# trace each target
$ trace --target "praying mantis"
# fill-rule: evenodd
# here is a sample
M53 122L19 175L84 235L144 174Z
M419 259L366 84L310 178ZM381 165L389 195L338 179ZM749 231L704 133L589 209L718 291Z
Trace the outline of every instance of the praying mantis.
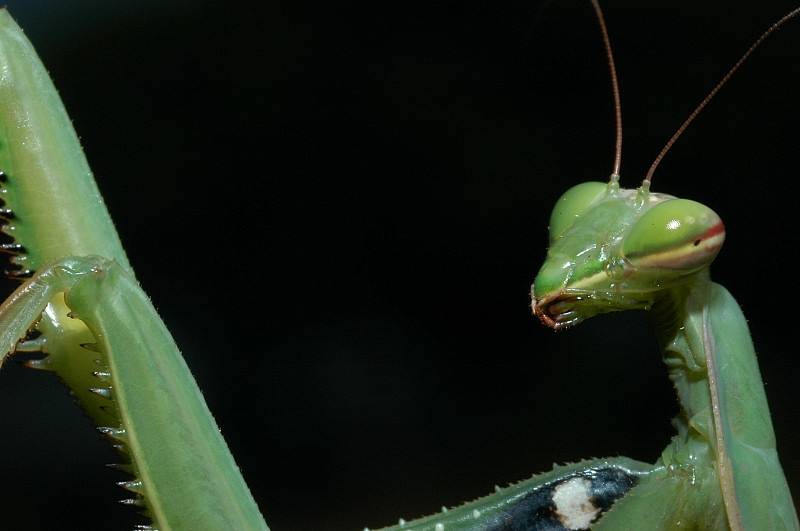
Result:
M308 387L309 376L313 379L318 398L308 398L308 403L288 399L279 402L279 410L271 413L259 413L257 421L251 415L241 422L242 426L253 422L266 423L270 414L279 415L284 420L297 416L316 426L324 443L309 443L308 437L298 435L307 433L296 428L283 435L287 439L276 451L262 449L247 452L244 461L238 451L233 450L253 490L271 493L258 499L263 507L266 501L275 508L262 507L270 523L277 528L307 528L319 525L321 515L329 515L337 522L330 526L334 528L340 525L342 528L392 522L398 515L410 516L416 509L420 514L435 510L443 503L450 506L470 497L486 494L493 483L518 479L532 473L549 469L552 461L621 452L623 454L632 454L646 460L662 446L670 431L668 420L673 413L674 399L664 376L655 347L650 345L653 360L653 381L664 381L663 397L666 403L666 413L652 412L643 407L646 420L640 420L639 424L661 424L664 432L645 445L643 450L631 450L625 444L633 444L629 439L639 439L622 432L624 425L614 424L618 415L623 415L625 406L630 406L630 402L644 400L645 390L632 391L623 398L614 415L605 415L601 422L597 421L597 412L581 417L581 401L577 407L553 403L553 396L578 394L579 391L586 391L587 382L572 391L564 392L565 381L553 390L545 390L543 381L559 379L557 375L563 374L565 364L572 377L577 377L579 360L583 362L585 357L557 358L553 353L575 347L574 342L579 342L582 337L592 341L585 348L594 352L598 349L591 336L620 321L606 318L602 323L585 324L591 328L576 331L568 335L561 334L551 339L546 330L536 330L536 323L525 313L525 291L541 257L540 245L530 245L536 238L530 234L546 225L550 203L569 185L584 179L597 176L598 172L606 172L603 163L608 158L608 150L597 147L609 145L607 127L582 126L590 122L585 118L570 118L568 105L555 103L559 92L568 93L568 89L550 76L542 84L552 85L552 91L547 93L548 99L547 106L532 107L531 116L525 116L525 128L507 115L515 113L503 112L511 91L513 101L535 101L540 92L546 90L539 82L525 81L510 75L496 93L466 74L466 79L458 78L459 82L466 82L472 92L461 92L465 96L477 92L481 96L468 99L465 104L448 106L448 110L456 109L466 116L468 111L474 114L480 107L478 101L485 106L488 95L500 111L492 114L492 118L479 117L481 128L485 130L476 135L469 121L450 124L463 135L463 141L444 135L441 140L429 140L414 128L413 141L432 148L424 152L433 153L442 142L450 148L443 150L452 153L483 151L478 162L469 157L470 164L461 162L456 164L449 159L444 168L458 168L458 172L453 171L453 181L435 179L436 172L430 170L430 164L424 166L421 164L412 171L404 166L405 171L398 171L398 178L424 172L425 180L418 182L413 180L401 181L402 184L390 188L382 183L375 184L375 176L372 176L363 184L357 177L358 167L354 171L346 162L325 151L320 157L335 162L340 170L334 171L340 184L348 185L339 191L336 199L345 202L334 208L322 200L325 194L319 190L311 193L311 205L301 200L304 194L307 202L309 192L289 194L289 201L303 213L302 220L317 229L323 228L321 222L314 223L314 220L325 220L325 224L334 224L324 236L341 233L341 240L322 242L322 250L312 248L321 244L317 239L306 246L290 244L288 236L281 237L265 230L264 240L267 248L282 250L286 265L278 269L283 279L295 280L290 274L301 257L307 256L309 262L326 263L332 269L331 278L336 278L336 273L341 273L341 284L331 282L314 282L313 291L297 280L297 284L291 284L300 288L294 291L293 296L283 294L286 287L275 289L275 284L269 284L274 298L283 304L274 303L291 316L307 315L306 320L296 320L304 325L287 330L282 338L268 343L279 347L271 350L286 353L286 360L274 354L262 363L274 362L279 369L277 372L284 378L298 377L298 384L285 384L287 389ZM139 260L129 248L139 237L127 238L122 225L127 219L118 215L114 207L112 189L123 186L126 193L136 193L135 187L112 180L109 186L103 186L104 176L115 176L120 171L129 171L131 179L141 176L142 158L138 151L135 156L120 162L120 148L112 149L112 146L98 148L90 145L92 135L97 137L106 137L110 121L92 114L76 115L71 101L67 106L86 144L90 162L101 180L100 186L111 206L112 214L122 231L129 254L145 287L154 299L158 308L167 314L165 318L189 357L196 343L216 340L219 347L227 347L232 337L237 337L229 328L224 334L226 342L208 338L218 335L209 332L219 327L201 320L208 317L197 314L196 307L213 308L209 313L230 313L237 316L234 330L240 333L236 342L238 348L248 344L250 350L266 357L269 349L257 341L248 338L248 328L242 322L254 315L231 307L228 298L215 299L217 294L209 294L207 287L202 290L202 295L182 296L179 301L166 290L160 296L157 288L159 277L170 279L173 289L176 281L172 266L167 270L155 259L152 263L156 272L149 280L143 264L151 263L149 256L173 252L165 243L152 244L152 240L145 245ZM752 281L743 281L738 284L724 276L727 253L736 253L733 246L734 234L741 234L735 238L749 245L768 236L760 232L758 236L746 236L747 227L735 228L736 216L721 212L729 228L730 240L714 268L714 278L729 287L743 304L755 332L769 394L776 386L777 377L770 377L763 364L769 364L762 338L781 334L775 320L785 316L771 316L768 331L762 332L760 338L754 312L764 304L763 290L747 287L752 285ZM706 171L712 176L710 185L696 174L689 176L688 182L681 182L682 175L691 164L681 166L681 155L677 149L665 164L672 164L672 172L657 177L659 183L667 189L685 197L694 197L717 207L717 202L702 196L703 193L718 194L736 187L732 183L747 182L747 176L740 177L726 171L724 179L717 176L717 158ZM616 28L611 28L618 55L625 52L619 41L625 38L639 26L648 28L648 36L632 46L643 49L660 47L652 41L656 38L651 34L659 27L674 28L671 18L652 20L642 18L647 14L639 12L628 15L640 17L635 23L629 20L626 13L617 13L612 5L606 6L611 24L615 24ZM469 391L458 385L455 389L449 388L461 401L446 398L451 373L442 367L458 363L463 381L481 381L480 398L475 397L469 407L479 407L494 398L498 408L519 410L519 419L514 421L510 417L501 417L507 421L498 423L495 417L494 423L485 419L478 408L462 412L464 395L478 392L475 386L468 386ZM492 139L492 123L500 117L507 121L504 130L525 131L524 133L505 133L510 140L517 140L510 161L534 161L537 167L546 156L549 164L568 164L552 171L548 178L542 178L543 172L537 171L533 184L520 184L531 179L529 167L524 176L511 170L516 165L509 162L505 169L497 168L497 160L509 160L508 146L499 147L492 142L484 142ZM638 139L646 137L653 143L653 148L634 147L629 139L625 171L628 180L639 174L636 172L637 157L652 158L651 152L656 152L680 118L670 115L662 135L637 133L630 119L626 121L626 131L630 138ZM562 27L568 27L579 35L582 17L586 19L586 38L581 40L579 55L587 55L586 48L600 48L593 44L597 42L595 23L587 14L585 7L566 13L560 20L557 7L551 8L556 14L547 13L547 19L554 18L552 23L555 28L562 19ZM624 87L626 117L647 117L658 110L664 99L643 89L643 93ZM763 68L768 72L771 65L781 71L790 71L793 62L785 57L788 51L795 47L775 42L759 52L759 57L748 65L748 68ZM596 84L580 84L580 95L595 95L602 123L607 123L606 81L601 58L598 52L591 58L598 72ZM211 291L227 292L233 298L235 293L252 304L259 298L242 287L243 283L229 278L235 275L222 263L223 273L217 273L215 282L220 282ZM705 114L701 124L695 124L687 137L682 140L681 148L695 143L707 147L707 141L694 141L691 135L704 126L713 130L715 137L721 136L714 123L720 119L713 109L727 108L725 92ZM384 193L378 194L378 204L394 216L403 216L403 211L409 210L407 218L382 215L375 206L367 207L366 202L352 198L350 192L356 188L355 183L377 186ZM516 54L522 53L520 49L526 49L527 61L537 64L537 79L547 67L540 67L554 60L558 47L543 51L542 61L535 62L530 59L531 43L520 40L508 44L505 53L511 50ZM789 464L787 464L787 451L796 446L791 436L780 433L780 406L785 405L790 416L793 410L787 400L787 405L772 399L773 415L775 415L785 468L791 481ZM673 90L684 99L685 105L674 104L677 112L685 112L718 77L716 73L709 73L706 81L697 81L695 94L683 95L684 88ZM334 392L325 393L325 380L338 381L353 393L337 398L338 407L322 410L311 405L326 402L336 396ZM489 350L489 343L494 343L497 351L515 353L502 358L493 371L500 371L495 382L483 375L489 373L489 361L497 362L498 360L479 361L482 359L479 355ZM309 501L308 516L298 514L292 502L282 500L281 495L291 499L309 491L320 491L316 501ZM536 363L547 363L545 367L537 366L538 374L550 374L549 378L536 378L535 389L518 390L523 384L522 378L514 379L517 373L531 374L534 358ZM344 349L350 357L339 366L332 359L319 353L340 339L346 346ZM717 44L723 49L730 49L731 58L738 55L753 34L747 34L746 38L736 34ZM342 120L333 120L328 108L323 106L319 123L326 124L331 120L330 126L340 129L345 127L358 139L361 128ZM746 28L758 32L785 9L776 8L774 13L764 14L762 23L756 23L750 14L730 17L747 21ZM413 68L402 69L403 64L392 63L394 70L386 67L391 72L399 72L401 79L422 79L426 90L432 81L423 75L412 77ZM371 265L366 273L355 275L351 271L357 271L346 256L349 253L376 261L365 261ZM458 33L447 33L437 42L440 49L461 49ZM587 170L578 168L579 161L570 160L577 152L592 151L597 157ZM299 456L287 469L295 469L276 474L269 464L291 455ZM169 303L186 304L183 311L173 312L180 317L182 314L191 316L188 324L173 323L176 319L170 319ZM597 133L596 140L578 142L570 136L579 123L584 129L596 129L582 134ZM417 96L419 99L400 100L396 105L411 109L435 100L431 95ZM71 410L68 397L61 399L74 415L69 424L76 424L80 431L88 432L85 438L94 440L94 434L77 420L78 413L74 407ZM567 156L558 156L553 136L558 136L573 143ZM354 399L365 394L382 404L375 407L378 411L353 404ZM618 58L622 77L635 77L630 71L637 68L636 61ZM494 175L504 171L505 179L489 178L496 182L487 189L478 184L478 173L485 180L490 167ZM311 303L321 300L338 301L338 310L327 314ZM403 132L404 122L398 122L397 113L382 108L382 115L389 118L390 127ZM204 168L204 171L213 175L205 190L216 190L222 178L216 168ZM137 231L149 231L142 226L142 212L132 218L127 234L136 234ZM211 354L217 362L212 365L219 374L228 367L228 362L220 360L226 356L217 350ZM409 262L403 268L402 262L386 263L375 259L373 255L384 253L393 260L408 255ZM393 200L383 199L388 189L406 199L402 212ZM393 433L393 438L405 438L411 441L403 451L403 443L392 442L392 438L378 439L375 432ZM388 362L380 358L376 363L374 353L394 352L403 361ZM484 199L488 193L490 197L497 197L497 207L487 212L488 207L480 207L478 199ZM384 307L385 301L378 307L381 311L370 311L373 306L364 305L364 299L377 300L382 298L394 300ZM204 381L201 379L201 386L208 395L214 394L216 375ZM507 230L509 235L501 242L509 246L500 249L513 249L513 252L498 251L498 247L489 247L497 244L497 234ZM186 203L192 203L192 200L186 200L185 195L174 196L170 208L187 208ZM781 357L781 348L774 349L782 363L779 373L792 373L785 368L794 362L786 356ZM261 386L265 405L278 392L263 383ZM571 436L586 442L584 448L563 448ZM218 408L211 405L231 445L230 432L235 430L227 426L221 418ZM99 152L114 151L113 163L98 161L95 155ZM748 146L747 164L764 167L763 164L755 164L750 157L760 156L757 147ZM403 293L409 286L419 286L424 295L421 299ZM454 325L443 318L435 318L433 314L451 315L461 322L458 329L448 328ZM562 124L550 123L554 118L542 107L558 108ZM792 160L793 154L787 149L771 154L774 159ZM311 135L312 126L301 130L309 135L312 146L321 147L321 137ZM442 418L452 419L454 423L463 427L455 431L455 435L447 435L446 430L449 426ZM307 179L324 190L336 190L335 187L327 188L328 183L320 183L317 172ZM188 191L197 194L194 201L198 204L209 197L196 191L203 188L199 183ZM447 476L460 484L445 494L446 489L441 484ZM398 452L402 465L390 465L385 455ZM530 203L541 198L541 218L536 218ZM309 477L331 482L315 488L306 484ZM22 400L19 394L10 393L5 402L17 406ZM653 91L653 80L644 75L637 88L646 87ZM790 73L775 82L764 82L765 85L791 84ZM728 66L728 61L715 59L709 63L719 68L720 72ZM267 368L258 374L275 386L276 376L268 374ZM600 435L604 423L616 432L607 438ZM229 402L236 407L239 399L226 398L222 391L217 391L223 403ZM81 504L81 515L70 520L83 522L86 516L86 502ZM617 350L636 350L627 341L619 341ZM122 210L136 202L129 198L117 200ZM605 360L594 361L605 372L614 362ZM191 270L191 260L184 260L179 264L183 273ZM194 211L197 217L209 215L208 205ZM514 293L507 302L496 299L497 293ZM781 42L793 38L791 29L781 32ZM674 59L681 69L695 59ZM381 226L383 230L357 228L362 223ZM751 273L761 262L749 262L750 266L739 266ZM401 369L390 377L379 380L379 376L390 372L388 368ZM73 448L62 450L67 462L73 458ZM70 474L82 478L87 474L87 466L80 467L79 472ZM792 397L793 388L790 385L784 393L777 391L778 396ZM497 315L508 316L509 321L499 328ZM552 446L549 450L534 446L550 439ZM495 308L494 317L485 315L479 308ZM304 352L306 357L299 360L290 357L288 353ZM311 280L330 280L321 273L311 274ZM486 284L483 277L495 276L499 284ZM112 487L107 487L113 498L125 496ZM614 367L615 370L632 370L634 375L638 374L640 365L633 368ZM780 51L773 52L777 57L774 63L770 63L769 50L780 48ZM225 223L225 216L217 216L218 212L213 212L215 223ZM516 66L512 58L501 67L513 70ZM564 414L576 420L564 429ZM741 78L734 85L754 85L746 76L742 82ZM0 381L12 379L4 374L11 367L6 367L0 372ZM776 181L791 190L792 183L776 177ZM381 331L364 339L363 329ZM774 194L766 194L758 201L765 205L768 198L774 200ZM348 291L354 290L358 295L352 299L342 298ZM62 93L69 91L59 80L60 76L54 75ZM462 169L465 165L474 179L465 179ZM636 111L640 100L646 100L647 109ZM493 27L490 33L508 31L509 27ZM706 22L696 33L704 33L713 22ZM444 85L449 90L459 90L455 81ZM567 175L581 175L575 181L563 182ZM759 296L748 303L746 298L751 290ZM485 63L473 58L469 62L471 68ZM791 335L791 323L783 326L784 335ZM673 35L667 42L672 44L685 38ZM429 229L424 228L429 221L439 231L431 233ZM706 157L705 164L708 164L707 152L696 155L696 161ZM297 473L297 467L308 466L312 471ZM497 71L476 75L476 78L497 75ZM536 30L546 32L548 24L540 23ZM242 391L241 383L233 382L229 387ZM759 135L743 135L752 143L753 137L765 136L763 131ZM286 323L292 320L286 315L275 322ZM370 98L358 99L364 102L366 115ZM410 344L398 339L401 336L414 339ZM782 116L783 123L792 123L791 116ZM365 456L365 462L356 462L356 454ZM322 68L323 62L312 64L327 74L327 70ZM527 29L523 23L516 34L523 34ZM451 27L449 21L442 20L440 27ZM370 517L370 511L379 511L382 516ZM185 251L186 257L196 256L196 251ZM279 316L277 309L268 311L267 315ZM505 204L501 209L500 200L506 198L511 206ZM203 171L186 173L198 178ZM288 222L280 226L287 231L292 227ZM482 141L480 150L470 142ZM303 98L303 108L309 107L308 98ZM208 264L201 278L208 279ZM296 111L302 119L309 111ZM231 150L230 156L235 159L240 153ZM503 339L497 330L505 331L508 337ZM28 497L40 490L31 487ZM341 147L349 155L349 143ZM394 284L403 283L404 289L398 290ZM701 53L692 48L692 58ZM737 112L744 112L744 104L738 106ZM171 191L161 188L158 196ZM184 286L199 285L186 280ZM56 394L64 391L54 384ZM212 260L212 268L218 268L221 266ZM79 481L80 488L91 481ZM409 497L418 496L417 501L409 502ZM219 233L232 238L233 232ZM485 458L485 455L499 454L495 458ZM234 210L230 216L236 217L241 214ZM550 131L563 131L557 135L550 135ZM569 126L570 133L558 128ZM728 133L735 128L722 126ZM728 86L727 94L737 89ZM317 96L312 90L303 94ZM691 78L684 70L681 77ZM86 82L78 82L85 91ZM47 407L53 407L52 400L47 401ZM272 459L269 455L279 455L280 459ZM491 227L491 229L474 230L479 227ZM479 448L463 446L474 443ZM276 521L269 514L278 513ZM736 166L734 162L725 161L729 166ZM192 217L183 211L182 218ZM725 154L732 158L740 153ZM217 166L222 166L221 159L217 159ZM167 178L155 179L158 184ZM149 212L156 219L160 214ZM517 403L515 406L508 406L509 401ZM228 181L230 188L238 185ZM486 275L478 275L475 271L485 272ZM429 439L438 439L440 443L431 442ZM383 88L389 94L393 94L389 88ZM295 175L287 170L283 175ZM464 218L464 209L467 207L467 218ZM196 238L191 233L183 237ZM203 339L191 339L196 334ZM104 479L103 487L111 483ZM273 485L261 488L253 485ZM69 489L77 492L81 489L74 487ZM458 341L452 337L462 334ZM434 70L421 72L430 75ZM379 392L382 388L394 391ZM80 90L73 90L73 94L80 94ZM377 338L391 338L383 342ZM636 356L636 363L644 356ZM462 449L466 455L458 457ZM327 454L323 458L313 454ZM460 191L454 198L453 190ZM315 335L312 330L323 330ZM341 255L335 248L341 246ZM291 494L281 494L281 491L289 491ZM564 346L564 342L569 342L571 347ZM759 11L764 11L763 5L759 6ZM226 174L225 179L235 178ZM41 382L41 375L34 375ZM433 31L427 37L433 39ZM82 56L81 60L93 60ZM52 69L50 61L44 61ZM346 319L334 313L350 317ZM187 330L180 338L181 330ZM538 147L533 139L540 141ZM513 395L508 397L510 387ZM569 40L577 39L572 34ZM102 128L93 122L102 123ZM157 196L158 202L165 199ZM251 221L250 217L240 221ZM647 333L643 324L640 328ZM542 361L543 356L551 359ZM780 195L791 196L789 192ZM92 462L99 460L92 456ZM740 76L749 75L744 71ZM426 115L419 111L421 118ZM534 41L541 44L538 37ZM703 151L710 150L709 147L703 148ZM390 450L380 450L388 446ZM97 504L92 504L92 512ZM352 173L343 170L350 168ZM27 431L33 428L28 424ZM548 40L541 36L542 42ZM198 151L193 147L191 153ZM527 187L536 185L537 189ZM496 459L498 462L486 463ZM524 201L515 198L524 197ZM322 95L318 102L323 102ZM192 159L188 154L185 159ZM252 180L252 173L247 177ZM474 369L475 373L466 372ZM379 461L383 466L376 466ZM196 232L200 230L187 228ZM472 331L463 328L474 328ZM503 428L498 432L498 426ZM302 476L301 482L297 476Z

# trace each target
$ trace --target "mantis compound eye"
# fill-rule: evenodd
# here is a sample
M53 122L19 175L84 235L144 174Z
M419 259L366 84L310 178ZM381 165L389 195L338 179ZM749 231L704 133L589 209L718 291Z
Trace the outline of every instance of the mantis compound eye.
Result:
M698 270L710 264L716 257L724 242L725 230L721 219L715 212L701 203L684 199L674 199L656 205L639 218L623 241L622 253L631 265L640 268L662 268L689 271Z
M586 182L575 186L566 191L557 201L551 214L549 225L549 240L551 244L561 236L564 231L574 223L575 219L589 207L605 195L607 188L607 184L599 182Z

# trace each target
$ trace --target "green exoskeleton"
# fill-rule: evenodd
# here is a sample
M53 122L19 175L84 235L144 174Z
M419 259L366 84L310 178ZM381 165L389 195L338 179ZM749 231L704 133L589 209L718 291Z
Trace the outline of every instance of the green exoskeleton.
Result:
M266 529L266 525L177 347L137 282L95 184L71 124L54 87L33 48L4 9L0 13L0 57L11 58L0 69L0 121L3 138L0 157L5 182L2 192L7 220L3 230L15 240L4 249L14 254L15 276L28 279L0 306L0 351L43 350L48 356L30 363L35 367L57 372L98 428L130 462L118 466L133 478L124 485L132 494L127 503L144 509L156 529ZM33 329L39 334L15 347Z
M547 259L533 285L534 312L546 323L556 329L578 324L585 319L601 313L635 309L648 310L682 407L675 423L678 433L652 469L637 478L637 487L618 501L596 528L619 529L629 524L641 529L672 528L688 523L698 529L798 529L797 517L778 457L769 411L747 323L734 299L724 288L710 281L708 268L723 244L725 232L721 219L709 208L699 203L649 191L649 180L637 190L620 189L615 174L609 183L583 183L565 193L555 207L551 221L551 244Z
M663 341L685 411L678 421L679 434L655 465L621 458L593 460L562 467L478 501L402 527L406 529L481 529L545 526L579 529L596 523L607 528L672 528L680 518L702 527L748 526L748 521L764 513L763 498L775 504L766 511L793 526L793 510L772 447L768 414L744 324L731 298L708 280L706 266L722 242L717 217L704 207L647 191L622 191L613 178L610 184L587 184L564 195L551 224L553 261L544 267L534 284L534 308L544 321L559 326L608 310L649 306L665 338L677 329L679 335ZM0 118L3 125L0 165L7 177L5 201L14 214L7 229L23 247L9 246L22 270L36 271L2 309L5 348L11 348L36 320L40 336L27 338L22 348L43 348L51 355L33 365L54 370L68 383L104 433L133 459L128 470L143 483L129 482L131 505L145 505L159 528L264 528L264 523L171 339L137 284L95 188L66 115L28 43L4 13L0 38L4 54L13 54L15 68L4 71ZM723 325L737 330L735 349L718 349L719 311L727 312ZM709 365L707 360L744 362L745 381L721 381L735 365ZM756 463L749 442L766 449L755 453L764 465L756 474L744 474L740 465ZM752 396L745 404L733 403L728 390L737 383ZM753 410L757 414L744 430L735 422ZM654 219L676 230L669 232L647 228ZM567 511L564 506L588 500L581 511ZM549 437L554 428L542 425L541 437ZM613 217L597 222L606 210L613 210ZM755 437L751 426L761 427L763 437ZM594 252L606 254L599 267ZM316 519L323 528L327 517L321 513ZM756 488L764 498L749 495Z

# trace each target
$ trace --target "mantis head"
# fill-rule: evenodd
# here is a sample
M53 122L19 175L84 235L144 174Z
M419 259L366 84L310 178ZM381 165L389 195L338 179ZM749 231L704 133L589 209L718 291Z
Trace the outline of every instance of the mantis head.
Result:
M718 215L706 206L697 202L649 191L649 180L637 189L619 189L618 175L613 175L609 183L589 182L576 185L561 196L551 214L549 234L550 245L545 262L536 277L531 292L533 312L547 325L557 329L575 325L588 318L601 313L634 309L649 309L658 293L674 286L707 267L717 255L725 239L724 225Z
M636 190L620 189L618 183L621 160L622 132L619 88L608 34L598 1L592 0L602 32L610 69L616 119L616 145L614 168L609 183L587 182L571 188L558 201L550 217L550 247L544 264L535 278L531 293L533 312L547 325L556 329L571 326L597 314L632 309L649 309L660 292L673 287L708 267L720 250L725 238L725 230L719 215L700 203L649 191L650 181L658 164L685 129L764 39L788 20L800 13L799 7L772 25L750 48L676 131L653 162L640 188Z

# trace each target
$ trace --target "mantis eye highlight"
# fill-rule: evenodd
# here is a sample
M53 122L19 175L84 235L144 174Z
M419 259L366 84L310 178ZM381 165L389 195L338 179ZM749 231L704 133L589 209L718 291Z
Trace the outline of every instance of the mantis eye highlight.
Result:
M607 189L607 184L599 182L586 182L577 185L566 191L557 201L551 214L549 225L549 240L551 244L560 237L565 230L574 223L575 219L581 214L590 206L598 200L603 197Z
M656 205L641 217L632 228L623 243L622 253L632 266L643 268L661 268L690 271L700 269L710 264L716 257L724 241L725 235L724 226L720 218L714 211L698 202L684 199L674 199Z

